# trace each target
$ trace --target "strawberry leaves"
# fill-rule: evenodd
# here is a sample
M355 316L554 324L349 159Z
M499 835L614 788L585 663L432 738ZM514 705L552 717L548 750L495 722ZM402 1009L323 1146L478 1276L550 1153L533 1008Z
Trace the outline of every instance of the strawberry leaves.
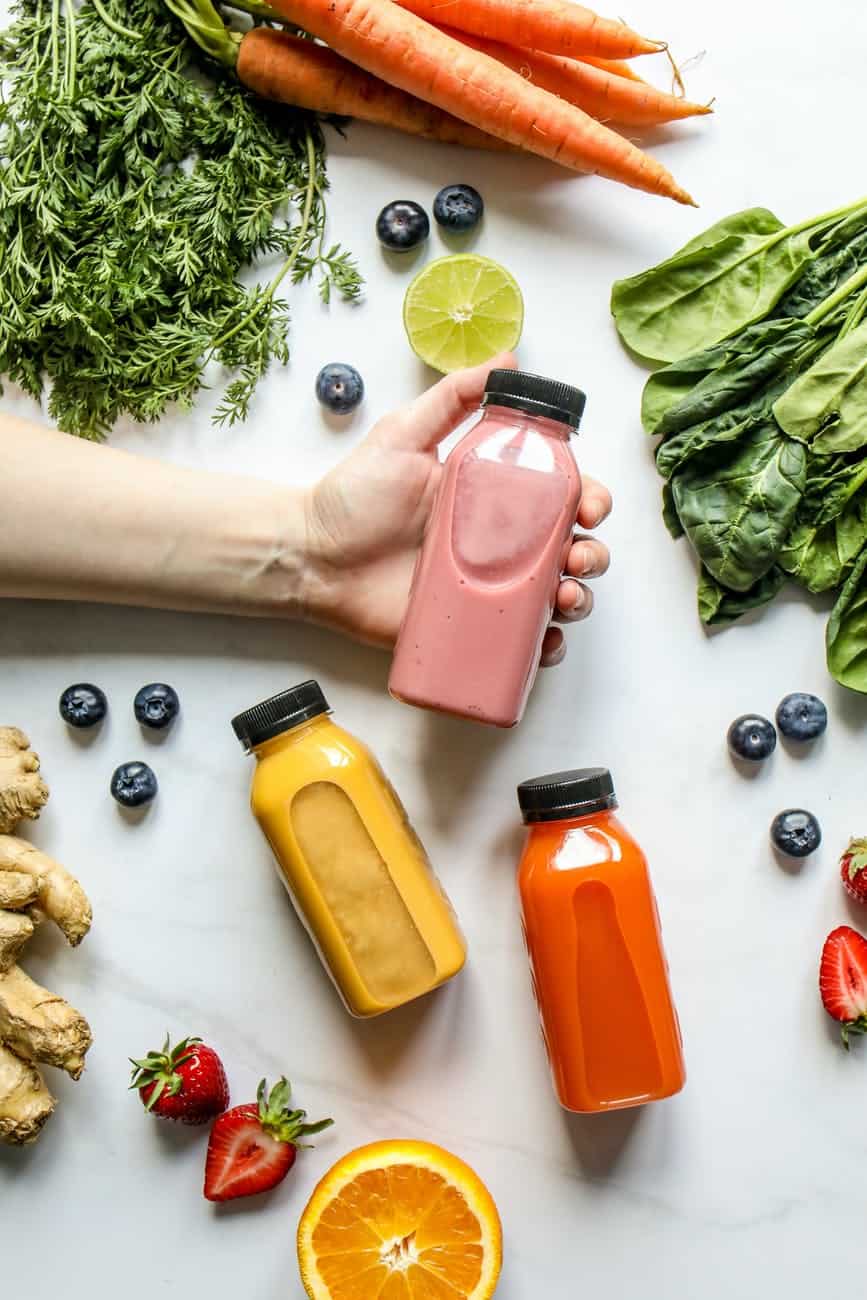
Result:
M867 868L867 838L852 838L844 856L847 863L847 869L850 880L854 880L859 874Z
M309 1147L310 1143L304 1143L300 1139L320 1132L333 1124L333 1120L329 1118L309 1124L305 1123L307 1111L290 1109L291 1085L285 1077L281 1077L268 1095L266 1079L262 1079L257 1090L257 1099L260 1123L264 1131L279 1141L298 1147Z

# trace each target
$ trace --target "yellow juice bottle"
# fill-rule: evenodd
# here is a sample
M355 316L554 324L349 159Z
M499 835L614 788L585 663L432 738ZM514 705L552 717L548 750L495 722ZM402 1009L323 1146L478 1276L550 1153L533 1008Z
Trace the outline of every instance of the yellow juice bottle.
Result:
M258 760L251 789L251 807L275 855L280 875L300 916L350 1013L367 1018L393 1009L438 987L462 969L467 949L450 904L390 782L366 746L331 720L329 707L317 682L307 681L250 708L233 719L233 729L247 752Z

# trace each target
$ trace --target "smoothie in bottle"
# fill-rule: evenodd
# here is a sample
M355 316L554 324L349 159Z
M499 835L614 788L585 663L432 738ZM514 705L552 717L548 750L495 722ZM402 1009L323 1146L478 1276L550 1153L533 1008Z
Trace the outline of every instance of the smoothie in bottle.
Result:
M580 475L570 447L570 434L578 427L585 402L584 393L566 384L517 371L495 370L488 376L481 417L447 457L436 502L415 572L409 603L397 642L388 690L401 701L508 728L520 720L537 670L543 637L553 612L558 587L571 540L581 489Z
M331 721L329 706L318 683L310 679L244 711L231 721L236 735L256 761L250 804L274 853L281 879L350 1013L360 1017L379 1015L430 991L454 976L464 964L466 947L454 915L394 789L366 745Z
M524 932L554 1085L561 1104L570 1111L591 1112L634 1106L671 1096L684 1086L685 1074L679 1025L671 993L654 894L644 854L617 817L613 782L607 769L593 768L561 772L524 782L517 792L528 834L518 874Z

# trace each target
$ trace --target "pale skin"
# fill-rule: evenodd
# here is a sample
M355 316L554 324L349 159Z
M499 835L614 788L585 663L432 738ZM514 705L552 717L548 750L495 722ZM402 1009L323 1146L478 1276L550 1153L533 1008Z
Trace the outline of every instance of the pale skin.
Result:
M310 489L297 489L246 478L190 470L84 442L33 423L0 413L0 596L81 600L189 610L304 619L339 630L360 641L386 647L394 644L407 599L412 571L442 472L436 446L479 404L489 368L515 365L508 354L482 367L450 375L414 401L382 418L352 453ZM573 543L556 597L556 623L578 622L592 611L593 598L587 580L604 574L610 560L605 544L588 535L611 511L611 496L604 486L586 476ZM558 664L566 651L562 628L552 625L543 645L543 664Z

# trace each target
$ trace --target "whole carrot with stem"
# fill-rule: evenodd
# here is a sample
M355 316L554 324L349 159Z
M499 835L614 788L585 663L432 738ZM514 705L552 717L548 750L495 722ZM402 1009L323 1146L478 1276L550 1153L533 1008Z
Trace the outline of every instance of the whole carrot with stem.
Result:
M192 38L212 57L235 71L239 81L263 98L331 116L351 117L431 140L491 151L510 151L512 146L361 70L323 46L268 26L256 26L243 34L227 28L211 0L166 0L167 5L185 25Z
M578 107L601 122L620 127L648 127L712 112L710 108L664 92L646 83L627 79L583 62L533 50L523 51L509 45L449 29L443 29L454 38L494 58L535 85Z
M511 145L360 69L326 47L269 27L255 27L245 34L237 49L236 73L241 82L259 96L324 114L349 117L399 130L404 133L436 141L489 151L511 152Z
M647 192L669 197L683 204L693 205L693 200L662 165L615 132L595 121L580 109L523 80L520 75L485 54L475 51L388 0L276 0L275 9L303 29L323 40L345 58L386 81L503 140L579 172L595 173Z
M602 18L592 10L569 0L396 0L401 6L432 23L441 24L522 48L535 49L579 58L582 54L620 59L659 51L665 48L665 42L645 39L622 22Z

